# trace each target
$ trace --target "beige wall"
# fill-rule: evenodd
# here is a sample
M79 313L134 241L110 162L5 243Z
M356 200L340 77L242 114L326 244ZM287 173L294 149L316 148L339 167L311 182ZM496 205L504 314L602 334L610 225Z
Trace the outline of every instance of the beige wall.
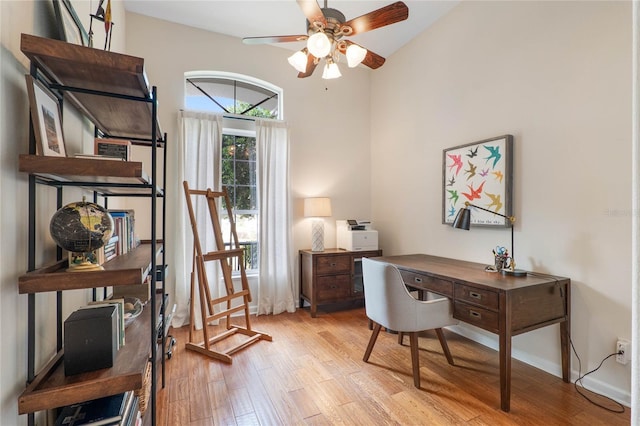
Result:
M572 281L572 339L582 361L583 373L614 351L616 338L631 338L631 25L631 4L627 2L464 2L397 53L386 66L372 74L371 108L373 221L379 229L382 248L389 254L421 252L492 264L491 247L511 244L508 230L475 228L465 233L441 224L442 149L505 134L515 135L514 176L515 252L520 268L570 277ZM518 358L558 375L560 371L558 329L557 325L514 338L514 353ZM608 361L599 372L584 382L629 403L631 367ZM496 339L469 326L459 330L496 348ZM578 364L574 356L572 367L576 372Z
M572 277L573 339L586 371L612 351L616 337L630 337L630 192L631 40L629 3L466 2L388 60L383 68L371 73L364 69L346 70L342 79L328 83L316 76L299 81L286 61L287 51L269 46L243 46L240 40L125 13L120 2L114 2L114 50L144 57L150 82L159 87L160 113L164 130L175 139L177 110L182 107L182 72L212 69L248 74L284 88L285 118L293 127L291 180L295 206L294 242L296 249L309 246L310 223L302 217L301 199L307 196L331 196L335 215L327 221L327 247L335 242L334 219L369 216L380 231L381 246L387 254L425 252L489 263L490 249L498 243L508 244L508 231L477 229L464 233L440 225L441 149L505 133L515 135L515 176L516 252L520 267ZM6 345L0 353L0 415L4 424L26 424L26 416L17 416L17 398L24 386L26 370L26 296L17 294L17 279L26 269L26 235L27 177L17 171L16 156L27 151L28 106L23 74L28 73L28 63L18 48L20 32L53 37L55 31L51 2L0 1L0 117L0 260L0 325ZM556 374L560 371L556 326L514 338L515 356ZM630 367L608 362L588 384L628 402ZM40 363L51 353L55 332L49 325L54 315L52 295L38 295ZM53 255L46 227L56 202L51 190L39 188L39 263ZM70 153L84 150L92 137L72 113L65 110L65 133ZM495 346L493 337L466 326L458 331ZM87 27L89 2L73 2ZM88 296L84 291L65 300L65 309ZM73 201L80 194L70 193L64 201Z

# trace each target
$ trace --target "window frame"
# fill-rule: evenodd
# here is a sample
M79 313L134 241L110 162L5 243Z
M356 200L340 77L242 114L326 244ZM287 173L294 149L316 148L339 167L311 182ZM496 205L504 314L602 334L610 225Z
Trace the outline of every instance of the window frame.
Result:
M183 107L186 108L187 79L194 78L202 78L221 79L241 82L259 87L277 93L278 103L278 113L275 119L282 120L284 119L284 111L283 106L284 102L283 95L283 89L266 81L253 77L237 73L218 71L189 71L184 73L184 86ZM260 118L256 117L236 114L224 113L223 116L230 116L248 118Z
M240 74L220 71L192 71L184 73L184 89L183 104L186 109L187 91L187 79L191 79L195 78L204 79L208 78L222 80L220 79L235 81L262 88L277 94L277 120L282 120L284 116L283 101L283 89L270 83L260 79ZM229 113L222 113L222 135L247 137L256 139L257 135L254 122L262 117ZM234 220L238 215L247 214L254 214L257 221L257 231L256 242L258 246L258 256L257 258L258 268L245 270L250 275L259 274L259 261L260 257L259 248L260 225L259 198L256 201L256 210L237 210L233 207ZM257 169L259 165L256 157L256 196L258 191L257 184ZM239 276L239 270L234 270L231 274L235 277ZM220 215L226 217L226 208ZM235 103L239 99L234 99ZM216 114L221 113L216 110Z

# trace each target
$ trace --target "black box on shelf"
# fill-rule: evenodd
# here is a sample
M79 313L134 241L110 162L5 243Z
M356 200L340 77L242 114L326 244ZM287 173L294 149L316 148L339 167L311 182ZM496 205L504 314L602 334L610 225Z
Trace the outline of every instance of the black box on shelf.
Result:
M66 376L112 367L114 363L118 348L117 328L118 324L117 308L113 305L99 305L93 308L76 310L64 322L64 370Z

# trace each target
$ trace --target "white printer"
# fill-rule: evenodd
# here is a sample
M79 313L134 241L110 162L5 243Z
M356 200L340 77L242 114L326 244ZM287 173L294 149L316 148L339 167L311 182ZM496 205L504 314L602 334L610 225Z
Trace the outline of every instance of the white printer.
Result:
M378 250L378 232L372 229L371 222L366 220L355 220L352 219L348 220L336 220L337 244L338 248L350 251L355 251Z

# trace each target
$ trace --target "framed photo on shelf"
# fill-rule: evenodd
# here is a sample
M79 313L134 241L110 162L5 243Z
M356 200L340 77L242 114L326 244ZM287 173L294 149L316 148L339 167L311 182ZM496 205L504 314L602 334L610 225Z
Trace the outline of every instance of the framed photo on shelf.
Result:
M27 88L29 96L30 109L36 142L36 153L39 155L65 157L66 153L62 128L60 105L57 98L40 82L35 79L30 75L26 75Z
M513 135L504 135L443 150L442 169L442 224L452 224L459 210L465 206L465 201L470 203L506 216L512 216L512 163ZM492 226L507 227L511 226L511 221L493 213L471 208L471 223L475 226Z
M53 0L53 3L60 40L70 43L84 46L88 46L89 42L89 36L84 28L71 3L70 0Z

